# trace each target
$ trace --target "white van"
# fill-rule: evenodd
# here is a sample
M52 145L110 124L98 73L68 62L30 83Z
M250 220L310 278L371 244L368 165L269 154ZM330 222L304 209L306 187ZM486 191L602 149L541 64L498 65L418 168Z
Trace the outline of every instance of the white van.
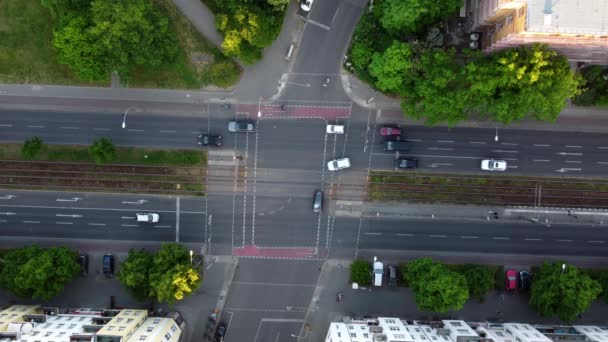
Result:
M327 125L326 128L326 133L331 134L344 134L344 126L342 125Z
M383 272L383 263L377 261L377 257L374 257L373 269L373 273L374 277L373 284L375 286L382 286Z

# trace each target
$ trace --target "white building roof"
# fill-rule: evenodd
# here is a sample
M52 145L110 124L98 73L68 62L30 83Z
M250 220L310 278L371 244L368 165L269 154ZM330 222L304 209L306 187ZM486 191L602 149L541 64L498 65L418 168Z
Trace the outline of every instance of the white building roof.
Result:
M562 0L558 1L550 0L528 0L527 18L528 22L527 32L554 33L577 34L603 35L608 34L608 0Z
M608 330L600 328L596 326L588 326L576 325L572 327L580 333L586 336L590 341L597 342L608 342Z
M553 342L550 338L546 336L536 329L529 324L523 323L505 323L504 328L514 336L521 342Z

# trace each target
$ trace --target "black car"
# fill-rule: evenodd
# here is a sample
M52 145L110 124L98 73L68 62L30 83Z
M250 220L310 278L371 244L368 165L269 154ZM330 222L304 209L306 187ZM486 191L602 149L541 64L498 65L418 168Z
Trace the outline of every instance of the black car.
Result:
M107 254L103 256L103 272L105 276L109 278L114 276L114 258L112 254Z
M209 146L207 145L216 146L221 146L223 142L223 137L220 135L212 135L206 134L204 135L199 135L198 138L198 144L202 146Z
M417 160L412 158L400 158L395 160L395 167L398 169L412 169L417 168L418 164Z
M401 141L397 141L387 140L389 141L384 141L384 150L387 151L393 151L408 152L411 147L411 143L409 142Z
M522 292L526 292L529 291L531 283L531 278L529 272L525 271L520 271L518 275L518 290Z
M78 257L78 261L80 266L80 273L82 277L86 277L88 273L88 255L84 254L80 254Z
M388 265L387 279L388 277L387 284L390 286L397 286L398 273L398 269L396 265Z
M227 328L226 324L224 322L220 322L215 333L214 340L216 342L223 342L224 338L226 334Z

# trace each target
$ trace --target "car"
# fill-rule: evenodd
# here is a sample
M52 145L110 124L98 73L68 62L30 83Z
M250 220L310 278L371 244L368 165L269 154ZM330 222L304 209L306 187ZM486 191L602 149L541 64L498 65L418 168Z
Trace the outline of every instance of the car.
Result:
M253 132L254 130L254 124L250 122L240 121L230 121L228 124L228 131L231 132Z
M301 7L302 10L306 12L310 11L314 2L314 0L302 0Z
M383 136L400 136L402 132L400 128L386 126L381 128L380 129L380 135Z
M519 272L518 283L518 290L522 292L526 292L529 291L531 283L531 278L529 272L525 271L521 271Z
M395 167L398 169L412 169L417 168L418 164L417 159L411 158L397 158L395 162Z
M326 133L331 134L343 134L344 132L344 126L342 125L327 125L326 128Z
M485 159L481 161L481 169L487 171L505 171L507 168L507 162L503 160L487 159Z
M204 135L199 135L198 138L198 144L202 146L209 146L207 145L216 146L221 146L223 143L223 137L220 135L212 135L206 134Z
M400 141L395 141L389 140L384 142L384 150L387 151L396 151L407 152L409 151L411 147L411 143L410 142Z
M103 257L103 272L104 276L109 278L114 276L114 258L112 254L105 254Z
M217 327L215 334L214 339L215 342L223 342L227 331L227 327L225 323L224 322L220 322Z
M349 158L342 158L340 159L332 160L327 163L328 170L333 171L335 171L348 168L351 166Z
M86 277L88 273L88 255L84 254L80 254L78 257L78 261L80 266L80 273L82 277Z
M388 269L387 276L388 280L387 282L389 286L397 286L398 273L398 269L396 265L388 265Z
M322 210L323 198L323 192L319 190L317 192L316 190L313 196L313 211L314 213L318 213Z
M383 267L383 263L378 261L376 257L374 257L373 270L374 277L373 284L375 286L382 286L383 271L384 271Z
M154 223L159 222L159 215L156 213L138 213L136 214L137 222Z
M510 269L506 271L505 276L505 289L508 291L512 291L516 289L517 289L517 279L518 273L515 269Z

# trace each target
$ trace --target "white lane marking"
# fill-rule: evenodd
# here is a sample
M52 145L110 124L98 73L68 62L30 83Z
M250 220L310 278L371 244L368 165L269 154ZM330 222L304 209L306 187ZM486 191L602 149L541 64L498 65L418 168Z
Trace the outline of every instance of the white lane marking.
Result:
M142 132L145 130L139 129L128 129L128 131L133 132Z
M429 237L434 238L445 238L448 236L444 235L429 235Z
M41 126L34 125L30 126L26 126L29 128L43 128L46 126Z
M567 145L564 147L569 148L582 148L582 146L576 145Z
M565 172L572 171L582 171L582 169L580 168L562 168L554 171L558 172L563 173Z
M472 144L486 144L486 142L482 142L481 142L472 141L468 143Z
M433 155L417 154L414 156L421 157L443 158L464 159L473 159L478 160L481 158L477 156L465 156L443 155ZM392 153L373 153L373 155L380 155L393 156L396 154ZM520 159L516 158L501 158L501 160L513 161L517 161Z
M501 143L501 145L503 145L516 146L520 144L516 143Z
M510 240L510 238L506 237L493 237L494 240Z
M125 224L121 224L121 226L126 227L137 227L138 225Z
M56 214L56 217L66 217L77 218L81 218L82 216L83 215L73 214Z
M550 162L550 160L542 159L535 159L532 161L537 162Z
M7 221L8 220L0 219L0 222L6 223Z
M88 223L88 225L95 226L104 226L107 224L101 223Z
M65 199L59 198L55 200L58 202L76 202L83 199L84 198L75 197L73 198L69 199Z
M590 243L594 243L601 244L605 243L605 241L597 240L590 240L586 242Z
M580 156L584 155L582 153L570 152L560 152L556 153L556 154L564 156L570 155L575 156Z
M171 226L161 225L158 225L153 227L157 228L171 228Z
M200 135L204 133L202 132L192 132L190 133Z
M438 140L435 142L442 143L454 143L454 141L448 140Z
M454 164L448 163L431 163L433 164L429 164L428 167L435 168L441 166L451 166Z
M410 237L415 235L414 234L404 233L398 233L395 235L400 236L406 236Z
M542 241L542 239L538 238L525 238L525 241Z
M10 124L1 124L0 127L11 127L14 125Z
M0 215L8 215L6 216L16 215L16 213L10 212L0 212Z
M9 194L10 195L7 195L0 197L0 199L7 199L9 200L16 197L17 196L13 195Z
M480 237L476 236L461 236L462 239L477 239Z
M608 149L608 147L596 147L599 149Z
M451 151L455 149L451 148L444 148L434 147L430 147L426 149L430 150L434 150L447 151Z
M503 153L519 153L519 151L509 150L493 150L490 152Z
M508 165L507 168L511 168L516 169L518 168L518 166Z
M372 232L368 232L364 233L364 235L382 235L382 233Z
M330 29L330 27L326 25L320 23L310 19L309 19L306 21L310 23L321 28L329 31Z
M99 131L109 131L112 129L108 128L95 128L92 130Z
M422 142L422 140L420 139L406 139L406 141L411 142Z
M180 220L180 197L176 197L176 242L179 242L179 238ZM243 243L245 242L244 240Z
M539 147L549 147L552 145L544 144L534 144L534 146Z
M555 241L559 242L573 242L573 240L565 239L559 239Z
M55 224L72 225L74 223L70 222L55 222Z
M23 223L40 223L40 221L23 221Z
M70 129L74 130L75 129L79 129L79 127L71 126L61 126L60 129Z
M135 217L125 216L121 216L121 219L135 219Z
M160 130L161 133L176 133L176 131L172 130Z
M582 163L582 161L570 160L566 160L565 163Z
M604 165L608 164L608 162L596 162L599 164L603 164Z

